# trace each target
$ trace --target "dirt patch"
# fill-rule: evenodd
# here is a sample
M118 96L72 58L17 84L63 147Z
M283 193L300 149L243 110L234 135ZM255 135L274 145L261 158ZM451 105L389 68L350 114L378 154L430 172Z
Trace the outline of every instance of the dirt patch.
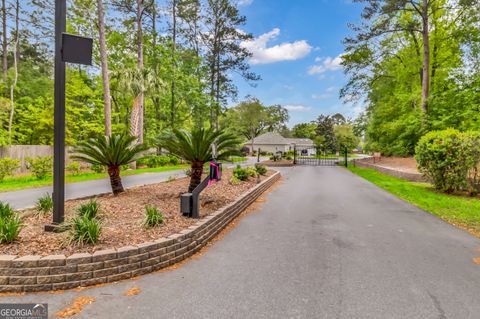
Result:
M375 163L373 158L366 160L361 160L370 164L374 164L377 166L386 168L402 172L417 174L421 174L420 173L417 168L417 164L416 160L412 157L405 158L397 157L383 157L379 160L376 158Z
M41 255L62 254L69 255L79 252L90 252L110 248L116 248L150 241L176 233L194 224L198 220L184 217L180 213L180 195L188 189L189 178L183 178L172 181L149 185L130 189L116 197L112 195L104 195L96 197L101 209L102 232L98 243L94 246L81 246L69 244L69 233L48 233L43 230L44 225L51 221L51 215L37 217L32 210L24 212L23 217L24 226L17 241L11 244L0 245L0 254L25 255ZM200 212L202 217L206 216L227 205L256 185L256 179L252 178L237 185L231 185L229 181L232 175L232 170L225 170L221 181L212 185L203 191L200 200L201 208ZM160 226L146 230L142 224L146 205L152 205L158 208L164 215L164 223ZM73 200L65 202L65 217L67 222L76 215L76 209L84 200ZM269 171L266 176L262 176L260 180L264 180L274 172Z
M271 160L263 161L260 163L267 166L273 166L271 167L279 166L277 167L284 166L293 166L293 160L283 160L284 159L275 161Z

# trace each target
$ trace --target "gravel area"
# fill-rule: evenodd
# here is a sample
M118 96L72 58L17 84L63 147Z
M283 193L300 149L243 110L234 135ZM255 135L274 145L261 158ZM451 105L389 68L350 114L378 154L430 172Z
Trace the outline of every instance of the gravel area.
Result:
M0 244L0 254L27 255L41 255L62 254L69 255L79 252L92 252L99 250L118 247L146 242L176 233L194 224L198 220L184 217L180 214L179 202L180 194L188 190L189 177L130 189L116 197L112 195L104 195L96 197L101 209L100 215L102 226L101 238L95 246L86 245L80 246L69 243L69 233L48 233L43 231L43 226L51 221L51 213L41 217L33 210L28 210L22 213L24 226L17 241L11 244ZM201 205L201 215L206 216L227 205L256 185L257 181L253 178L237 185L231 185L229 181L232 175L232 170L225 170L221 181L212 185L203 191L200 199ZM160 226L146 230L142 224L144 217L145 205L154 205L164 214L164 223ZM87 199L66 201L66 222L76 215L76 208L83 202L89 200ZM274 173L268 170L267 176L262 176L261 181Z

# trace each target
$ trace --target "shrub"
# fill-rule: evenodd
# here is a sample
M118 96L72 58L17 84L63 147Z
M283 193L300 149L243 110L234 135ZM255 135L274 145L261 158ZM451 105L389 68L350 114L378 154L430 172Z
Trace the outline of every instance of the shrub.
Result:
M241 180L239 179L234 175L232 175L232 176L229 182L230 182L231 185L237 185L241 183Z
M18 216L14 215L10 216L12 217L6 218L0 218L0 243L10 243L16 240L21 230L22 225L20 220Z
M163 223L164 219L163 215L156 207L152 206L146 206L145 209L145 216L144 223L143 223L146 228L151 228Z
M81 167L80 163L76 162L72 162L66 166L66 170L72 174L73 175L78 175L80 173Z
M248 179L249 175L248 171L246 169L242 168L239 166L238 166L234 169L233 173L233 176L239 180L241 181L245 181Z
M51 211L53 207L53 201L52 196L48 193L46 193L46 194L38 199L36 203L36 210L41 213L45 214Z
M468 132L464 134L465 138L465 147L466 153L465 160L468 167L467 180L467 189L471 195L477 195L480 191L480 132Z
M174 156L169 156L170 161L170 165L176 166L180 164L180 159L178 157Z
M245 169L246 173L247 171L248 177L257 177L258 174L256 168L254 167L248 166L250 167L246 167Z
M450 129L442 131L432 131L421 138L416 148L416 153L415 157L420 171L431 179L436 189L450 193L454 191L464 189L467 185L467 177L470 163L466 160L468 152L466 145L465 135L454 129Z
M79 216L72 219L71 240L79 244L94 244L98 241L101 231L101 227L100 223L97 219L93 218L91 219L86 216Z
M9 176L12 176L16 170L20 167L20 161L15 159L12 159L7 157L5 158L1 158L0 161L0 183L5 177Z
M0 219L8 219L13 217L14 215L14 211L12 207L7 203L0 202Z
M101 173L105 172L105 166L97 164L93 164L95 165L91 165L90 168L93 172L97 173Z
M85 217L89 219L92 219L97 218L99 210L99 205L97 201L93 199L85 203L83 203L77 208L78 216L81 217Z
M255 168L258 174L261 175L266 175L267 171L267 170L266 166L258 163L256 165L255 163Z
M26 158L27 166L28 169L31 170L35 177L40 180L44 179L48 176L51 175L53 166L53 160L52 156L45 156L41 157L38 157L33 159L31 158Z

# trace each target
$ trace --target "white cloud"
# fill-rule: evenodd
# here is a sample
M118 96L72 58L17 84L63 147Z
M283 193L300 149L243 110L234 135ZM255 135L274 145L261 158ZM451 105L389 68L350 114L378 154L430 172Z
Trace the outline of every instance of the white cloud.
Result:
M251 4L252 2L253 4L253 0L238 0L238 5L241 6L247 6Z
M294 112L303 112L311 110L311 107L303 106L305 105L296 104L292 104L290 105L285 105L284 107L288 110Z
M301 40L291 43L285 42L271 47L267 47L268 43L269 42L277 38L280 33L280 28L275 28L271 31L261 35L259 37L249 41L244 41L241 45L252 53L252 57L250 60L250 64L266 64L284 61L291 61L303 58L311 52L312 48L305 40Z
M322 94L314 94L312 95L312 99L318 100L322 100L330 98L333 95L326 93Z
M316 63L320 63L319 65L315 65L310 67L308 71L308 74L313 75L318 74L322 74L328 71L336 71L342 69L343 67L341 64L343 60L342 58L342 54L341 54L334 58L330 57L324 58L322 58L317 57L315 60Z

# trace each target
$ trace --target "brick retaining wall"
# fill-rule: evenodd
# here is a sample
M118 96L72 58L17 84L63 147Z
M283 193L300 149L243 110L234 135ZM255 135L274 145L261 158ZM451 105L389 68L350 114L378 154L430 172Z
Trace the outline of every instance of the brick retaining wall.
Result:
M428 180L420 173L414 173L404 172L392 169L379 166L370 162L369 163L370 159L355 159L354 162L355 165L360 167L373 169L385 174L403 179L414 182L427 182Z
M117 281L152 272L177 263L189 257L200 250L204 245L221 231L236 217L280 178L280 172L276 173L256 186L233 203L200 220L194 225L176 234L150 242L137 245L99 251L92 253L79 253L67 257L63 255L37 256L27 256L19 257L12 255L0 255L0 292L28 292L69 289L81 286L87 286Z

